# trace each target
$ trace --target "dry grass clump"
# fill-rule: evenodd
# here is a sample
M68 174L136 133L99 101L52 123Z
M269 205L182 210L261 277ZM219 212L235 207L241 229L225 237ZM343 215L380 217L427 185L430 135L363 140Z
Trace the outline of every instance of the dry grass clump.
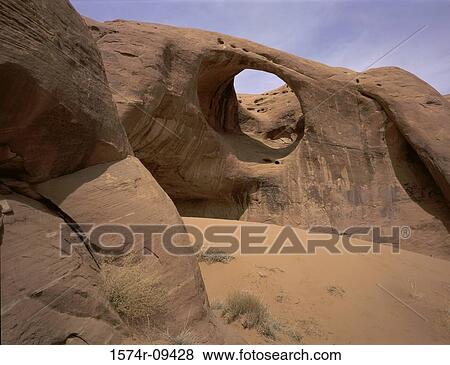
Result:
M342 287L333 285L331 285L327 287L327 291L330 295L340 297L344 297L345 291Z
M241 322L244 328L254 328L263 336L274 339L278 327L276 322L272 320L269 312L263 302L256 296L250 293L242 291L237 291L232 293L228 296L223 304L222 316L226 318L229 323L239 319Z
M193 345L199 343L199 339L197 337L192 331L191 329L186 328L179 333L175 335L171 334L168 329L164 335L165 339L168 340L169 344L174 345Z
M223 302L215 301L210 305L214 309L221 309L223 317L230 323L239 319L244 328L255 328L259 334L273 340L280 335L284 335L288 337L296 343L301 343L303 336L297 331L287 326L281 324L271 316L265 304L256 296L248 292L242 291L235 291L230 294Z
M161 286L159 280L153 275L149 273L145 263L128 266L116 266L104 264L102 268L104 279L104 285L107 296L111 304L120 316L131 324L152 324L156 323L164 317L167 299L166 293Z
M224 306L223 302L219 300L215 299L213 299L210 304L210 308L213 310L222 310Z
M228 254L223 252L215 251L202 251L197 254L197 258L198 262L204 262L208 264L219 263L228 263L234 259L234 256Z

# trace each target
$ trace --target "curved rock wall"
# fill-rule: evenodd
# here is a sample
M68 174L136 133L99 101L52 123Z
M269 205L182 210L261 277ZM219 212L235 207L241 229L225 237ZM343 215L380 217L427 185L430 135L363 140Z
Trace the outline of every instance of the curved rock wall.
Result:
M0 79L0 173L32 182L38 182L75 171L84 167L123 158L132 153L123 128L117 120L117 114L106 79L102 61L94 42L81 17L77 14L68 1L62 0L50 1L38 1L2 0L0 4Z

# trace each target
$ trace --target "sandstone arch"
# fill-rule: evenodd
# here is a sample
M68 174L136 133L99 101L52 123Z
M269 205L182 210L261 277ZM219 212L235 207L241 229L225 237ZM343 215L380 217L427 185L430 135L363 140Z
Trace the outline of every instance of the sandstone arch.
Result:
M439 220L420 202L408 195L405 186L396 174L385 139L386 116L394 123L405 140L418 156L448 201L450 183L449 148L444 139L434 136L447 134L450 117L448 102L427 84L405 71L395 68L372 69L359 74L348 69L328 66L301 58L242 39L206 31L124 21L103 23L91 22L101 50L110 83L124 95L131 96L128 102L116 96L120 119L125 127L135 154L152 173L173 200L182 215L240 219L306 227L315 224L329 224L343 229L351 225L368 223L384 226L408 224L414 228L413 238L406 244L409 249L444 256L450 256L450 236L443 220L449 220L450 214L445 212ZM245 68L260 70L275 74L287 83L300 101L305 133L299 141L288 146L271 146L245 134L236 117L236 96L232 86L232 77ZM426 243L433 234L443 238L433 244L432 250ZM123 52L137 56L132 58L123 56ZM179 138L164 129L169 127Z

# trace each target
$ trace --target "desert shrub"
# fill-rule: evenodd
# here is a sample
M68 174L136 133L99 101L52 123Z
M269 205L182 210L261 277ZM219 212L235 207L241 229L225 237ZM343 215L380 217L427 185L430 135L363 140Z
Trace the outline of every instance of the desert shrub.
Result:
M110 303L121 317L132 324L151 323L156 323L164 316L167 298L165 290L162 289L158 279L146 270L146 265L143 263L137 265L127 266L116 266L104 264L102 268L105 290Z
M210 304L210 308L213 310L222 310L224 306L223 302L219 300L215 299L213 300L212 300Z
M193 333L190 329L184 329L179 333L175 335L171 334L167 330L164 337L168 340L169 344L176 345L191 345L195 344L199 342L198 338Z
M228 263L234 259L234 256L228 254L223 252L214 251L210 252L206 251L202 251L196 255L199 262L204 262L208 264L217 263Z
M248 328L252 328L255 325L264 320L264 319L268 314L266 307L258 297L250 293L242 291L236 291L227 296L225 301L222 315L230 322L234 321L239 318L245 317L249 324Z
M297 330L291 328L289 327L283 326L279 329L292 340L297 343L302 343L303 339L302 333Z
M255 328L260 334L270 338L275 338L275 333L277 330L275 323L271 318L270 314L263 302L256 296L250 293L242 291L235 291L227 297L223 305L222 316L226 318L229 323L239 319L245 328Z
M261 322L257 327L257 332L266 337L271 339L275 339L276 337L276 332L280 329L278 325L279 324L274 321L269 319L268 320Z

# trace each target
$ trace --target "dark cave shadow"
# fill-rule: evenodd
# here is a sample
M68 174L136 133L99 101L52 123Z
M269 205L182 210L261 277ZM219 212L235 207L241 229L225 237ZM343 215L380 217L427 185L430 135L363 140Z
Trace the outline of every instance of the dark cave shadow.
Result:
M239 220L248 208L249 202L238 202L230 200L219 200L197 199L172 199L180 215L184 217L209 218L220 219Z
M412 200L428 213L440 221L450 234L450 209L440 189L430 173L414 149L406 140L395 125L391 121L386 128L386 143L394 172L399 182Z

